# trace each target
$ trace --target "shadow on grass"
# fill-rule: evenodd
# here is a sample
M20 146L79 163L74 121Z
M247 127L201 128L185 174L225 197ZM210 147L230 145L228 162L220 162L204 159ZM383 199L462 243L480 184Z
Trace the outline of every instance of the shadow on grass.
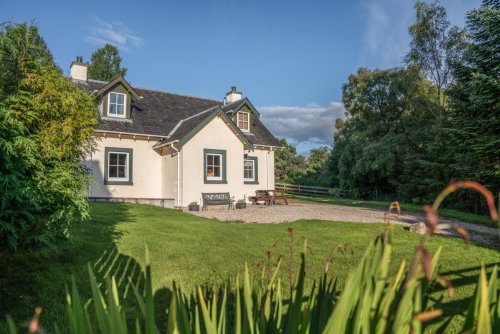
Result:
M145 280L144 269L137 260L132 257L120 253L114 244L104 251L102 255L92 267L94 273L98 282L103 286L107 279L114 277L116 283L122 306L127 318L129 328L135 328L135 318L144 319L139 316L141 312L134 293L132 284L143 294ZM155 319L160 332L166 332L167 328L167 312L172 296L172 291L164 287L154 292ZM88 279L84 281L86 282L88 291L90 287Z
M127 221L134 222L129 213L129 207L125 204L117 204L112 206L92 205L92 219L88 221L75 223L72 228L72 238L64 241L59 244L57 249L25 250L6 254L0 258L0 333L5 325L5 315L10 314L18 323L25 321L31 317L36 306L41 306L43 310L41 320L48 330L53 330L52 326L56 323L64 333L66 325L66 286L70 286L71 276L75 277L79 289L83 298L90 296L90 287L87 267L90 263L98 277L108 275L112 272L123 284L128 274L139 276L140 269L136 261L118 253L114 242L122 235L115 226L121 222Z
M444 313L442 317L435 319L426 325L430 325L443 322L439 327L434 329L434 333L447 333L448 327L453 318L461 316L465 317L466 310L471 302L472 296L465 298L457 299L459 298L452 299L444 298L444 292L437 298L431 298L435 308L442 309ZM481 266L474 266L455 270L451 270L440 272L440 275L450 278L454 288L456 289L467 285L476 286L479 277ZM494 267L496 266L500 267L500 262L495 262L484 265L488 278L490 276ZM437 285L434 290L435 292L444 291L441 286ZM459 328L456 329L458 332Z

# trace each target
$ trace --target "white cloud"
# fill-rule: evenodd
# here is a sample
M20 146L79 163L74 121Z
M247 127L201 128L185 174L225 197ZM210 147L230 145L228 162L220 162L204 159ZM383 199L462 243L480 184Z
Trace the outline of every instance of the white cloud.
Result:
M333 135L336 118L345 118L345 109L342 103L338 102L331 102L329 106L323 107L316 104L312 104L305 106L270 106L258 108L262 116L262 120L272 133L279 138L286 138L289 143L297 147L298 152L305 155L312 148L326 145L331 146L333 142Z
M364 58L362 62L373 64L374 59L377 67L398 66L407 50L409 38L408 37L407 28L411 23L413 16L412 1L390 0L374 0L372 1L363 1L362 5L367 12L366 28L364 36L365 46Z
M363 66L368 65L372 67L391 67L401 65L403 57L407 52L409 47L410 39L408 32L408 28L414 21L414 7L415 0L363 0L362 7L366 12L366 26L364 35L365 49L362 55ZM444 0L439 3L447 10L449 20L452 25L463 26L466 13L472 9L480 6L480 0Z
M95 16L93 19L94 22L90 28L90 34L86 37L86 41L93 44L101 46L107 43L117 46L121 50L126 51L130 51L131 49L138 48L143 44L143 39L138 36L135 32L131 30L119 21L110 22Z

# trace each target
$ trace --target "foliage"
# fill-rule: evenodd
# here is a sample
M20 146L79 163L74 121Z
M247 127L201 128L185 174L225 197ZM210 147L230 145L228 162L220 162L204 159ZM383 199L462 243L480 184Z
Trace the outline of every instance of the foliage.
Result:
M469 33L469 45L462 61L455 63L453 68L456 82L450 89L451 121L444 129L446 141L450 148L446 158L448 162L447 168L451 179L469 178L478 181L491 189L500 190L500 117L500 5L498 1L485 2L482 8L470 12L467 16L467 25ZM480 199L473 194L469 193L463 195L459 202L462 203L464 209L477 209L480 205Z
M409 27L409 33L411 37L410 50L405 59L407 64L414 64L420 67L434 83L436 88L437 100L443 108L445 104L444 95L445 91L453 81L453 77L451 67L451 63L461 58L464 47L464 31L456 26L450 27L450 22L448 21L445 8L438 4L438 2L429 4L421 1L417 1L414 6L416 14L416 22Z
M306 167L302 175L294 180L294 184L299 184L315 186L330 186L331 182L331 175L329 166L329 162L331 151L331 149L325 146L317 148L311 149L308 157L306 160Z
M432 84L422 76L416 67L400 69L376 70L359 69L357 73L350 76L348 81L343 87L343 102L347 110L348 117L337 130L334 136L334 147L331 157L330 166L335 179L333 184L338 184L343 189L349 189L354 196L366 198L375 197L379 194L388 194L403 200L412 200L417 197L419 202L426 200L445 185L439 178L441 171L438 167L433 165L432 157L437 156L442 148L436 141L436 113L439 108L432 92Z
M287 142L286 139L279 139L280 146L284 147L275 152L275 175L278 180L285 182L297 184L317 186L329 186L331 182L331 175L329 165L330 149L326 146L311 149L308 158L298 154L295 147Z
M76 87L66 78L62 76L36 27L25 24L8 24L3 26L0 32L0 65L2 72L0 79L0 250L15 249L32 245L53 245L57 237L68 236L70 223L78 216L88 216L88 207L85 196L88 186L88 179L78 160L93 147L91 136L97 120L97 114L93 99L84 91Z
M500 52L499 27L500 18L498 1L485 1L481 8L470 12L467 17L467 29L463 31L455 27L450 28L445 9L437 3L430 4L416 2L416 21L409 29L412 39L410 51L405 59L408 66L402 69L373 70L361 69L355 74L350 76L343 88L343 100L349 117L345 122L338 122L330 162L333 184L349 190L352 195L358 198L389 198L418 204L429 202L445 184L446 180L469 179L479 181L497 192L500 187L500 122L498 118L500 106L499 56ZM486 208L474 192L464 192L447 200L445 206L477 213L484 213Z
M279 140L279 146L282 146L284 148L275 151L275 175L276 179L287 182L291 182L299 176L303 174L305 167L305 158L301 155L297 154L296 148L289 144L284 138Z
M119 54L119 50L116 46L109 44L105 44L105 46L97 50L92 54L91 58L91 62L88 68L88 75L90 79L106 81L110 81L118 76L125 76L128 68L121 67L121 63L122 59Z

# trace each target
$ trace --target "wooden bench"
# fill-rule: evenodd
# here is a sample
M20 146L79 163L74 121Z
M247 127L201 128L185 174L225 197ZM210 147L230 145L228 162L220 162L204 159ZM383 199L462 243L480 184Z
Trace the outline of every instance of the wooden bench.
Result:
M257 204L260 201L264 201L266 205L270 205L272 201L272 196L271 196L264 190L256 190L255 193L257 195L253 196L249 196L248 199L252 202L252 206L253 205Z
M228 193L202 193L202 197L203 203L202 210L208 210L208 206L211 205L228 205L228 209L230 209L234 208L234 198L229 196L231 195L227 192Z

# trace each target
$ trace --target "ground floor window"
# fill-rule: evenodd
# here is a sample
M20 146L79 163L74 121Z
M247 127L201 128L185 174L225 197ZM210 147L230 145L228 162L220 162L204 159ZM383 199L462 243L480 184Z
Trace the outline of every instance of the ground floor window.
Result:
M250 157L246 156L244 159L244 168L243 172L244 176L244 183L249 184L254 184L258 183L258 161L257 157Z
M105 149L105 184L132 184L132 149L120 148L113 148L109 147Z
M205 183L227 183L226 176L226 150L222 150L204 149L204 179Z
M206 171L207 179L212 180L221 180L222 178L221 170L222 168L221 162L222 160L222 155L220 154L207 154L206 158L207 160L207 167Z

